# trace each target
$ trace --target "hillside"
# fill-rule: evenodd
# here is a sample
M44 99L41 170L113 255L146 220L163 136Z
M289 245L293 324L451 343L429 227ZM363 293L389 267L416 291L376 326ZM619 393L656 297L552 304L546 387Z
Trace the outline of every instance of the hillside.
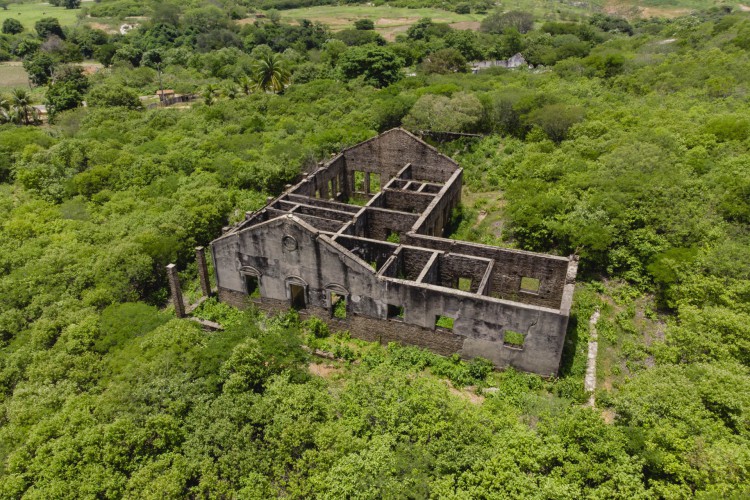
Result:
M455 15L475 17L479 2L469 2L469 14L446 13L445 23L420 18L385 40L373 24L328 26L319 20L293 20L278 3L189 2L152 8L143 2L119 0L83 6L112 18L142 16L141 26L123 36L64 22L0 35L1 58L27 69L35 84L31 92L0 88L0 493L1 498L740 498L750 495L750 107L750 13L719 6L672 18L636 19L589 11L547 12L538 5L518 14L487 9L478 30L449 26ZM311 168L340 150L398 125L410 130L467 133L462 139L433 143L464 167L463 206L453 214L452 238L580 258L575 298L560 375L552 380L510 370L494 371L486 360L439 356L417 348L362 342L291 312L273 317L208 300L195 315L223 324L224 331L206 332L194 321L177 319L169 303L165 265L176 262L188 300L200 295L193 253ZM598 310L595 406L584 388L591 317ZM506 59L519 51L533 68L470 70L472 61ZM160 87L192 98L172 106L155 106ZM252 11L279 7L280 11L246 22ZM85 73L77 66L93 59L104 69ZM41 120L30 106L42 102L50 113ZM414 2L422 10L441 5ZM324 9L295 3L294 9Z

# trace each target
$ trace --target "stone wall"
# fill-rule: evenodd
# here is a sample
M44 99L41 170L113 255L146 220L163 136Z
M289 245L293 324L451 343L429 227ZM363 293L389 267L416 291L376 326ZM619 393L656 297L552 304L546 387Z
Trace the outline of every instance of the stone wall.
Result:
M413 231L420 234L436 236L442 236L451 219L453 209L457 207L461 200L462 178L462 172L458 171L453 173L451 178L447 184L442 187L440 191L427 208L415 224Z
M459 167L457 163L409 133L400 129L392 129L370 140L354 146L343 151L348 172L359 171L378 172L381 176L381 181L386 178L395 177L402 168L408 163L412 164L411 176L418 180L445 182Z
M412 227L418 218L418 215L377 208L372 208L368 207L365 211L366 223L366 232L363 236L372 239L386 240L390 234L395 233L402 235L406 234Z
M387 209L420 214L425 210L434 199L434 195L403 190L386 189L383 193L383 207Z
M450 240L411 233L401 239L402 243L448 252L481 257L495 261L491 277L491 286L489 294L494 297L517 301L522 303L558 309L561 303L569 262L568 258L525 252L454 240ZM521 281L523 277L538 279L541 284L537 293L529 293L521 292Z
M473 258L457 254L442 254L438 260L439 262L439 279L436 284L447 287L454 288L459 288L459 279L463 278L470 280L470 287L469 292L476 293L479 285L491 261L484 259Z
M331 317L330 310L322 307L310 307L306 310L298 311L301 319L316 317L327 323L332 331L339 331L348 330L353 337L372 342L379 342L385 344L393 342L426 348L444 356L448 356L461 351L465 338L448 332L423 328L413 325L406 324L399 320L385 320L374 319L352 313L349 313L345 319ZM219 289L220 300L240 309L244 309L252 305L270 314L276 314L288 311L290 307L289 302L271 299L249 300L246 295L227 290Z

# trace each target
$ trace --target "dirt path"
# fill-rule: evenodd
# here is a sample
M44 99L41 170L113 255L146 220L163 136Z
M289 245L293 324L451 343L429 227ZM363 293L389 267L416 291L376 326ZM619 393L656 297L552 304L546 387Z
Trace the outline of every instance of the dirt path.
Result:
M594 392L596 388L596 363L598 348L598 337L596 329L596 325L600 316L598 308L592 315L589 321L590 327L590 337L588 347L587 366L584 384L586 392L590 392L590 397L587 405L593 407L595 406L595 399Z

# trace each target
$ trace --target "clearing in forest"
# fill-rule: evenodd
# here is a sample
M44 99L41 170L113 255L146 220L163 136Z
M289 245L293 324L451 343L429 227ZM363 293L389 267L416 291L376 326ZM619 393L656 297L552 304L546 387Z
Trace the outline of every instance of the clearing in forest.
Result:
M358 5L345 5L343 6L321 6L281 11L282 19L288 22L292 22L302 19L321 22L329 26L334 31L354 28L354 22L360 19L371 19L375 24L376 31L389 40L393 40L397 34L403 33L420 18L429 17L435 22L457 24L459 29L478 29L479 23L485 15L479 14L459 14L441 9L427 8L414 9L391 7L387 5L378 6Z
M692 10L700 10L722 5L727 5L727 2L712 0L606 0L603 10L606 14L621 16L631 19L642 18L646 19L651 18L660 17L669 19L689 14Z
M7 62L0 63L0 89L5 89L19 87L28 87L29 83L28 76L22 65L22 63L17 61Z
M0 25L6 18L14 18L20 21L24 28L28 31L34 32L34 24L41 19L47 17L52 17L57 18L62 26L71 25L75 24L77 20L77 14L82 11L79 9L66 9L62 7L53 6L47 3L17 3L9 5L7 10L0 9Z

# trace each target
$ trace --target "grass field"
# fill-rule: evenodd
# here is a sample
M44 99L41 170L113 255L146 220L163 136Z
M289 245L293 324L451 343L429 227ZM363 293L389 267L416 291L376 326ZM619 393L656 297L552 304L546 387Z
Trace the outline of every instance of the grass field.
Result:
M304 19L325 23L335 31L351 28L357 19L371 19L375 24L376 30L391 42L397 34L405 33L409 26L421 18L428 17L437 22L448 23L459 29L478 29L480 22L486 15L475 13L464 15L444 10L432 8L423 8L415 9L391 7L387 5L376 6L357 4L359 5L329 6L321 6L280 11L282 18L288 22ZM564 0L517 0L512 4L512 9L532 12L540 19L550 20L570 18L601 11L602 0L594 0L577 4ZM506 8L511 9L510 5Z
M4 63L0 63L0 90L5 90L17 87L21 87L28 88L29 83L26 71L25 71L20 62L6 62Z
M62 7L57 7L44 3L24 3L22 4L10 4L7 10L0 10L0 24L6 19L11 17L19 20L27 31L33 31L35 23L42 18L47 17L56 17L62 26L73 25L77 22L77 15L81 9L66 9Z
M288 22L304 19L325 23L335 31L352 28L355 21L359 19L371 19L375 24L376 30L387 39L392 40L396 34L405 32L411 24L423 17L430 17L435 21L455 24L464 29L472 28L476 29L483 16L478 14L463 15L443 10L430 8L414 9L400 8L385 6L348 5L344 6L322 6L281 11L282 18Z
M430 8L412 9L391 7L387 5L377 6L360 5L322 6L281 11L282 18L288 22L304 19L325 23L335 31L351 28L357 19L371 19L375 24L376 30L391 42L397 34L406 32L409 26L422 17L431 17L434 21L449 23L457 29L478 29L480 21L485 15L473 14L463 15L448 11ZM509 4L504 8L531 12L540 20L565 20L600 12L622 15L629 18L672 17L688 14L692 10L709 8L718 5L726 4L726 0L590 0L586 2L574 2L567 0L517 0L511 5Z

